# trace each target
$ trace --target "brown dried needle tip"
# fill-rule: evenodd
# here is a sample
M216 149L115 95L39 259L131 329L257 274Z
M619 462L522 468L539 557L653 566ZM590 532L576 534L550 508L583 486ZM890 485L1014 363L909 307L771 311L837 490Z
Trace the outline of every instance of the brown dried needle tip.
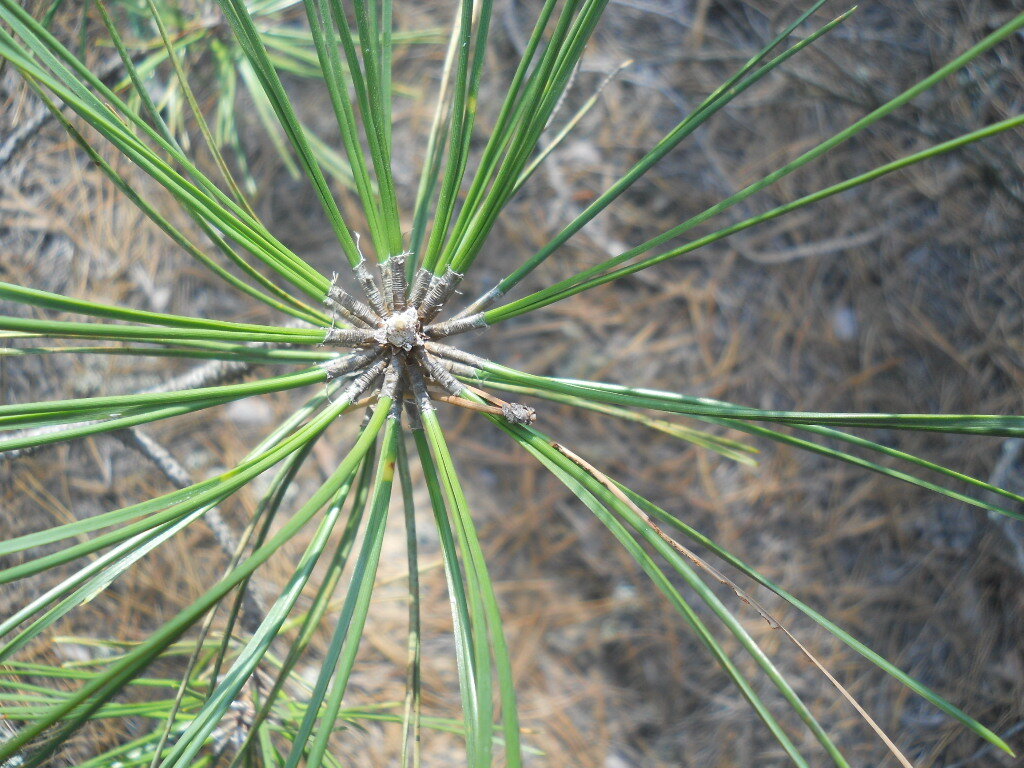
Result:
M507 402L487 391L466 384L466 389L494 405L505 419L512 423L524 426L534 423L537 419L536 410L530 406L516 402ZM462 364L446 362L446 366L452 369Z

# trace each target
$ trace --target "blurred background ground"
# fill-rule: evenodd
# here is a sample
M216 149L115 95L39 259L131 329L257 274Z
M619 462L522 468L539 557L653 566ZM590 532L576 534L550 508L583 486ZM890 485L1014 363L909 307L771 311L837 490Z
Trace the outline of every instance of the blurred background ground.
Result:
M849 411L1022 413L1024 338L1024 150L1019 131L906 171L712 247L469 339L466 347L528 371L678 390L766 408ZM596 464L700 529L1024 749L1024 613L1021 532L964 505L846 466L765 444L756 470L620 423L543 404L539 424ZM554 480L472 415L445 411L503 603L534 766L777 766L785 757L697 640L591 516ZM551 282L671 226L778 166L892 97L1010 18L1015 4L991 0L877 1L864 3L850 21L717 116L535 275L527 288ZM577 78L569 106L580 104L623 60L633 60L602 93L602 100L505 214L465 292L484 288L546 241L800 9L801 4L777 0L613 1ZM248 320L267 319L253 305L226 292L144 222L51 123L9 161L0 176L0 279L143 308ZM1020 110L1024 95L1024 43L1019 35L909 107L735 210L733 221ZM169 489L165 480L110 438L65 445L0 470L4 536L120 506ZM920 766L1012 766L812 624L761 595ZM209 531L197 526L116 586L107 599L58 627L63 635L117 626L125 639L139 639L201 590L225 563ZM233 465L295 400L280 395L151 428L198 477ZM180 367L162 360L0 360L0 400L127 390L156 383ZM404 551L396 517L353 691L355 704L402 697L405 656ZM341 262L305 182L290 179L252 125L253 170L262 181L258 210L290 246L327 273ZM740 614L857 766L893 765L879 742L813 667L751 610ZM395 77L407 88L396 104L397 179L412 197L442 50L420 46L402 49ZM426 708L450 716L458 709L439 550L424 532ZM1020 491L1023 462L1015 442L921 435L888 437L889 443ZM532 3L499 3L480 126L484 133L535 11ZM352 765L389 766L398 742L398 727L374 726L341 736L337 753ZM2 136L37 109L6 72ZM429 2L395 10L405 30L447 23L448 4ZM311 125L329 126L321 92L299 81L289 83ZM343 434L320 445L301 485L308 489L345 447ZM432 765L458 764L455 740L433 735L424 742ZM248 490L224 511L239 526L258 497ZM288 578L289 560L278 557L260 580L267 586ZM10 590L0 594L0 610L21 603L27 595ZM73 646L41 647L42 655L82 653ZM785 708L761 685L779 715Z

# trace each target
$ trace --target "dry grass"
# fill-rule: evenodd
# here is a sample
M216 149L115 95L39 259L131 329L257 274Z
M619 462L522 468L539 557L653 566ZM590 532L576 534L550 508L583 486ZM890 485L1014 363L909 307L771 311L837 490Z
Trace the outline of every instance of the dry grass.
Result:
M1024 286L1020 134L923 165L694 255L471 339L471 348L527 370L671 388L768 407L834 410L1021 412ZM764 445L761 467L752 471L625 424L543 405L540 424L603 468L688 520L1002 734L1019 747L1024 711L1022 570L1014 530L945 499L813 457ZM529 745L544 752L530 763L555 766L776 766L784 757L708 656L588 513L552 479L465 412L446 413L503 599ZM877 1L862 8L846 26L720 115L533 279L548 282L668 226L781 163L890 97L1006 19L1010 5L994 0ZM634 59L544 173L511 208L480 264L480 286L539 246L788 16L794 3L760 0L687 3L625 0L613 4L570 100L580 102L622 59ZM51 125L0 176L0 276L5 280L152 309L249 319L251 306L228 295L143 223ZM744 212L759 210L1019 109L1024 81L1019 37L909 109L751 202ZM100 438L69 445L0 471L5 535L136 501L168 486L114 440ZM1010 766L808 623L784 611L781 616L921 766ZM193 596L225 563L210 534L198 526L120 582L108 597L58 627L62 634L95 632L99 621L137 639ZM402 697L405 623L402 535L396 523L382 563L381 586L353 688L353 704ZM167 375L170 362L93 358L80 362L49 360L0 364L0 399L135 388ZM262 407L218 409L214 429L205 415L152 428L199 476L237 460L291 400L279 395ZM749 610L745 619L857 766L885 765L884 749L794 648ZM432 713L453 714L458 705L439 552L424 523L425 705ZM261 199L262 210L297 251L328 271L338 261L304 186L276 174ZM898 445L965 471L1020 488L1022 463L1003 441L900 435ZM397 727L371 727L338 740L351 765L386 766L397 745ZM503 4L493 66L510 68L529 13L519 4ZM410 49L398 71L414 92L429 93L436 50ZM429 122L429 98L411 96L398 101L399 131L422 137ZM321 443L300 485L307 490L344 449L342 440ZM458 742L445 735L426 740L433 765L452 765ZM444 21L445 10L425 3L399 20L409 27ZM11 87L1 114L8 127L34 109ZM224 511L240 525L257 497L250 490ZM265 588L288 577L289 559L272 560L262 581ZM410 154L399 180L415 179L416 159ZM259 172L275 175L274 157L263 152Z

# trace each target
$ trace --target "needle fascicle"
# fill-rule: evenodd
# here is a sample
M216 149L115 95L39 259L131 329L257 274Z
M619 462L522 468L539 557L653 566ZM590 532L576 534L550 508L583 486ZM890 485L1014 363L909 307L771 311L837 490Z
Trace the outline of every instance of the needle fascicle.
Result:
M421 267L418 270L413 281L411 289L409 293L409 303L415 306L419 306L431 282L433 275L430 271Z
M403 359L398 353L393 353L387 364L388 366L384 378L383 383L378 394L378 398L387 398L396 399L396 395L400 384L404 367Z
M482 368L490 362L484 358L451 346L442 343L429 341L424 344L424 348L433 356L460 363L477 368Z
M440 359L441 364L454 375L466 378L477 380L479 376L479 370L471 366L448 360Z
M435 351L431 354L437 362L454 375L472 379L479 380L481 372L479 366L469 364L458 361Z
M404 379L404 375L400 375L398 381L395 395L392 401L389 413L389 418L401 421L402 417L405 398L406 383ZM404 372L404 364L402 368Z
M328 309L332 317L334 324L338 324L339 322L361 328L369 328L377 326L377 322L369 322L359 317L328 296L324 299L323 303ZM336 286L339 276L337 272L332 273L331 287Z
M361 397L389 366L389 362L382 354L379 359L362 370L358 374L345 389L341 394L341 398L354 401Z
M381 318L371 307L354 297L335 283L331 285L324 303L343 315L348 314L355 316L364 323L371 327L380 326Z
M387 311L383 297L375 279L367 266L365 257L352 269L372 310L378 315L383 316Z
M324 302L328 309L334 325L343 324L350 325L357 328L368 329L374 326L366 322L339 305L328 300Z
M435 410L432 400L427 388L421 369L417 366L409 366L407 368L414 395L417 413L421 414L427 411Z
M443 275L432 278L422 302L419 306L419 312L422 324L429 323L440 311L447 301L453 294L463 275L453 271L449 266Z
M326 372L328 381L339 377L357 370L369 364L383 354L378 348L359 351L323 362L319 364Z
M488 327L481 312L476 314L458 318L452 318L445 321L427 326L423 331L432 338L441 338L460 334L472 330Z
M323 344L350 347L359 347L373 344L376 340L376 334L375 330L358 328L352 329L331 328L326 332Z
M481 313L489 308L500 298L504 295L504 292L496 285L483 294L458 313L451 318L457 320L475 314Z
M465 392L465 386L454 377L444 366L440 361L428 354L421 348L414 351L415 359L429 377L450 394L459 397Z
M399 253L392 256L381 265L385 299L392 312L401 312L405 310L408 302L407 293L408 288L405 275L408 253Z

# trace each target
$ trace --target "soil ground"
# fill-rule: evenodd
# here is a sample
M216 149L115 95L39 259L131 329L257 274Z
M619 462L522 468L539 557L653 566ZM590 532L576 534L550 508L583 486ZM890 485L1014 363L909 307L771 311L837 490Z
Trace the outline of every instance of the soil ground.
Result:
M844 411L1021 413L1024 387L1024 148L1019 131L916 167L686 257L471 338L467 348L525 370L684 391L767 408ZM1024 530L939 496L858 469L766 444L753 470L632 425L539 404L542 428L708 534L1024 750ZM705 650L594 518L556 482L469 413L445 411L503 603L532 766L782 766L786 758ZM870 1L827 39L737 100L537 273L526 288L550 282L673 225L785 162L901 91L1011 17L1013 4L994 0ZM794 14L794 4L781 0L614 1L579 74L567 110L579 104L625 59L633 61L604 88L598 105L505 214L465 292L471 294L532 253ZM52 124L40 130L0 173L0 279L153 310L249 320L266 319L246 301L227 293L147 224ZM733 221L1020 110L1024 97L1024 41L1019 36L889 119L738 208ZM111 438L68 444L0 469L3 537L110 509L169 489L165 479ZM920 766L1008 766L1016 763L977 741L808 621L759 594ZM224 555L206 528L198 525L57 630L92 636L113 626L136 640L176 612L224 567ZM353 692L355 704L402 698L405 660L404 537L395 515ZM0 360L0 400L127 391L152 384L183 367L162 360ZM283 394L151 428L197 477L233 465L295 400ZM328 273L341 261L304 182L289 178L255 126L250 137L261 213L292 248ZM739 613L857 766L894 765L874 735L801 654L749 609ZM458 707L444 584L436 542L423 532L426 708L452 716ZM408 92L396 102L398 181L412 195L441 51L410 46L395 73ZM890 444L1020 491L1024 486L1019 442L921 435L888 436ZM527 31L532 4L499 2L481 132ZM399 729L372 725L340 736L337 755L353 766L393 765ZM1 137L38 109L6 72ZM299 486L308 489L346 447L345 430L319 447ZM450 9L432 1L400 12L398 23L408 29L444 24ZM431 766L458 764L455 739L433 735L424 742ZM311 123L330 120L318 91L291 82ZM268 593L290 573L288 557L271 561L260 582ZM253 488L223 510L240 527L258 496ZM47 644L36 651L48 659L87 653L81 644ZM71 764L96 741L121 734L92 731L65 755ZM42 581L0 594L2 610L40 589ZM782 717L785 709L766 684L758 686Z

